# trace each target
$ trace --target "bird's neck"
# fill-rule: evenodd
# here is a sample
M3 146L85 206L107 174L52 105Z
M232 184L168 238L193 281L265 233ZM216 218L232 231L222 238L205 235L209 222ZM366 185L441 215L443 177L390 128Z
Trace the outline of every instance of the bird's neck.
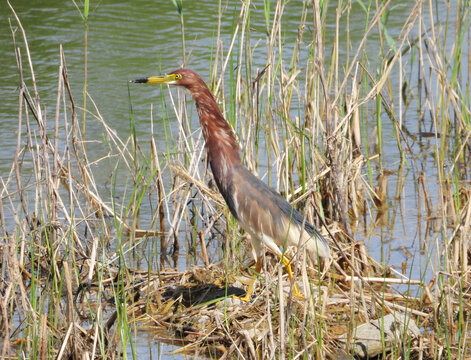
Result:
M205 84L196 91L192 91L192 95L195 102L200 121L201 126L204 137L211 167L213 174L219 189L223 195L228 191L232 181L233 167L241 163L237 141L234 133L230 125L224 118L212 94Z

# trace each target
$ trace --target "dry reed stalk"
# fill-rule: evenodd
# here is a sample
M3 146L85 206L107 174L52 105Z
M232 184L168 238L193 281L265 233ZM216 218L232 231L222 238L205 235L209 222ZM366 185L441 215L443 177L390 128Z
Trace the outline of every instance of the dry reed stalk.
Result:
M12 174L16 172L17 186L23 209L24 224L15 212L14 220L17 225L13 236L8 237L9 243L7 247L11 264L8 276L12 283L19 291L15 301L18 305L16 312L20 317L33 324L32 331L39 331L39 356L45 358L50 352L50 342L45 340L49 331L48 315L42 313L42 309L34 307L44 302L50 292L49 283L42 284L43 277L40 273L47 272L50 282L60 284L62 268L67 269L67 260L63 264L60 258L64 253L76 252L82 257L87 257L87 251L82 246L83 239L76 228L75 208L82 212L84 222L90 234L94 232L95 226L89 223L89 215L82 207L84 199L92 207L104 209L100 203L106 206L101 199L88 169L89 163L85 154L81 154L73 137L73 146L65 147L64 154L59 153L59 139L62 135L60 128L60 106L66 106L65 88L70 96L70 88L67 80L63 53L60 48L61 63L58 73L58 83L52 141L47 137L48 125L45 120L36 90L35 97L31 97L23 82L23 69L19 60L18 64L21 84L19 93L20 101L17 147ZM76 272L73 277L65 269L68 299L66 316L62 316L53 304L60 293L51 295L51 313L57 314L56 330L68 328L67 333L75 337L74 312L72 305L72 281L77 281ZM30 186L23 187L24 166L29 157L32 161L32 175L34 179L34 197L31 203L27 203L24 195ZM34 280L44 290L37 293L38 299L32 299L35 305L29 303L25 284ZM91 265L89 269L89 279L95 277L95 268L97 249L97 237L92 237ZM82 176L88 180L83 182L75 178L71 170L71 156L67 149L74 149L73 157L77 158L77 165ZM39 137L35 132L28 112L23 113L23 105L31 111L39 131ZM9 341L3 341L2 350L4 355L10 351ZM10 198L14 195L5 187L1 198ZM76 354L76 349L66 350L68 334L62 346L62 352L69 351ZM30 146L22 148L24 126L26 130L25 138ZM7 234L2 204L2 230ZM7 291L7 296L1 304L11 303L12 299ZM36 262L30 263L29 251L35 254ZM64 129L69 129L66 117ZM63 200L63 196L68 197L68 204ZM40 323L33 321L41 316ZM99 215L103 211L99 210L94 213ZM73 241L68 244L69 235ZM78 345L74 338L73 346ZM72 120L73 132L76 130ZM75 270L79 265L73 263ZM32 62L29 69L33 71ZM18 60L21 55L18 49ZM27 48L27 39L24 39ZM30 271L31 265L34 271Z
M165 190L163 184L162 176L162 172L160 168L159 159L154 139L153 121L151 121L151 151L153 159L152 165L155 166L156 175L155 176L157 184L158 206L159 226L161 234L160 240L161 258L161 267L163 267L165 255L167 250L167 245L165 239L165 213L164 209L165 199ZM153 173L154 172L154 168L151 168ZM152 223L154 223L154 219L153 217Z

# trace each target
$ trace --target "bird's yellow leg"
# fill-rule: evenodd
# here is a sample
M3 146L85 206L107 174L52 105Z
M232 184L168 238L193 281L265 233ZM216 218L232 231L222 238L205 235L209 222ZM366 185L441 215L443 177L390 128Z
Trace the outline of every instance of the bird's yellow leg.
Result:
M282 255L280 255L282 261L287 270L287 271L290 281L293 279L293 275L291 267L290 262L287 258ZM301 299L304 299L304 296L299 293L296 286L295 282L293 282L293 295Z
M254 290L254 285L256 280L257 274L259 274L261 270L262 266L262 259L260 255L257 259L256 264L254 270L256 273L253 277L246 292L246 295L243 297L234 296L234 298L238 299L244 302L249 302L251 298L251 296Z

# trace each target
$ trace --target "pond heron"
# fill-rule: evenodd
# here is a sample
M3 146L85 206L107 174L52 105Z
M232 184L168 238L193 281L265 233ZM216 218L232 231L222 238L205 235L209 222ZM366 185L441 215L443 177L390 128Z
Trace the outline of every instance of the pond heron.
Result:
M305 247L310 258L315 262L319 259L323 260L329 257L329 245L319 231L306 221L301 214L288 203L282 196L251 173L241 162L237 140L231 127L224 117L207 85L199 75L188 69L179 69L163 76L154 76L134 80L133 83L162 84L174 85L184 87L193 97L198 113L212 172L216 183L232 214L244 230L250 234L253 246L257 255L255 272L260 273L262 267L261 244L265 245L280 257L287 270L289 278L292 282L293 277L290 262L283 254L279 247L294 246ZM239 299L246 302L250 300L254 287L255 275L250 283L245 296ZM296 287L293 282L293 292L295 296L302 298Z

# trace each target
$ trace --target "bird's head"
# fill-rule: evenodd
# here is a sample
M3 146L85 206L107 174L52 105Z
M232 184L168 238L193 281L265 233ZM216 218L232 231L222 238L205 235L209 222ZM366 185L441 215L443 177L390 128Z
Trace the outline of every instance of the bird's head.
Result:
M204 82L198 74L191 70L182 68L162 76L152 76L138 79L131 81L135 83L160 84L166 84L180 86L190 89L194 86Z

